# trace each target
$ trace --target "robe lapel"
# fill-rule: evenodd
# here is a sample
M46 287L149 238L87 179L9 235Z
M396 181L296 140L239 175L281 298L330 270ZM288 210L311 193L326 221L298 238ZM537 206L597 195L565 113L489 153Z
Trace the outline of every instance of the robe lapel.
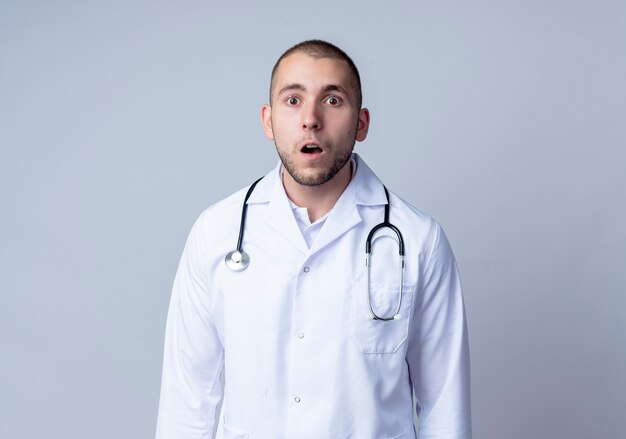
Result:
M360 157L356 153L352 155L356 165L356 171L350 183L337 202L312 246L311 250L311 254L321 250L333 242L341 236L362 222L358 207L360 205L383 205L387 203L382 183Z
M319 251L362 222L357 205L382 205L386 203L383 187L381 182L357 154L352 154L357 164L357 170L352 180L335 205L315 240L310 250L298 225L284 190L280 176L280 164L261 181L249 199L248 204L268 203L268 219L269 227L286 240L299 251L305 255L310 255Z
M275 231L289 242L298 250L304 254L309 254L309 249L300 229L297 223L293 212L283 188L280 179L274 178L273 184L271 190L268 209L268 216L269 224Z
M318 252L337 239L342 235L360 223L362 220L357 208L355 192L355 185L349 185L338 200L312 245L311 250L311 254Z

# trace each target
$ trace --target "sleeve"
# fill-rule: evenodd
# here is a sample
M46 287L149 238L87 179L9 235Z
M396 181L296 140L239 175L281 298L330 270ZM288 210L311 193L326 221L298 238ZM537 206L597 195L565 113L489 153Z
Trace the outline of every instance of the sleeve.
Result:
M471 439L470 382L468 335L459 275L455 259L447 239L440 226L435 222L433 231L432 248L421 270L422 279L417 292L415 314L407 354L410 376L416 400L416 411L420 421L417 439Z
M160 401L157 420L156 439L208 439L212 437L214 429L216 408L222 396L220 377L224 362L223 349L211 311L211 300L209 284L209 267L206 261L206 241L203 237L200 219L193 227L188 239L177 271L170 302L165 333L164 354Z

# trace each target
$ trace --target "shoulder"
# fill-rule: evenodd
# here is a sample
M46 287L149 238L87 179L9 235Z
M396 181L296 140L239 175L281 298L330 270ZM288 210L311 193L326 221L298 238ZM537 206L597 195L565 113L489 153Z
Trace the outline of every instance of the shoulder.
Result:
M224 224L230 228L234 222L236 228L239 228L244 202L250 188L254 185L247 202L248 205L267 202L276 183L276 170L274 169L261 178L253 182L227 197L215 203L203 211L196 222L198 226L203 227Z
M244 198L249 186L241 189L227 197L213 204L204 210L199 216L196 222L197 225L204 226L211 224L215 224L228 221L241 213Z
M406 245L413 249L417 249L420 255L428 254L442 234L441 226L430 214L416 207L393 192L388 190L390 213L389 221L398 228L401 233ZM358 184L357 203L361 202L365 206L375 206L379 208L386 203L386 197L384 191L385 186L375 174L359 156L354 154L358 164L357 173L355 180Z
M428 213L418 208L390 191L390 222L395 222L405 236L404 239L410 241L419 248L421 253L425 256L427 260L431 260L433 256L439 255L448 258L453 258L453 253L446 235L443 228L439 222Z
M200 247L214 247L223 240L226 236L231 237L234 245L240 224L244 198L250 186L246 186L238 191L206 208L198 217L195 221L189 234L189 240L196 241Z
M436 234L441 227L435 218L428 213L416 207L393 192L389 191L390 209L391 222L397 221L404 225L409 229L427 235L431 235Z

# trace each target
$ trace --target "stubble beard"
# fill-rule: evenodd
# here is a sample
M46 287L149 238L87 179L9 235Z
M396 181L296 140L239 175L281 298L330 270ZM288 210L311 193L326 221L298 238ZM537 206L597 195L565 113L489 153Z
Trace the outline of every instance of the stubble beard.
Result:
M318 174L308 175L304 172L300 172L294 164L289 155L281 152L279 148L276 146L277 151L283 166L295 181L299 184L305 186L319 186L329 181L338 174L350 159L356 140L356 138L349 149L340 149L340 152L333 159L330 165L323 172Z
M330 164L322 174L308 175L299 171L287 153L281 153L281 151L276 143L276 138L274 138L275 146L283 166L295 181L299 184L305 186L319 186L329 181L338 174L350 159L352 153L356 142L356 134L359 122L357 118L355 129L354 137L349 148L343 149L339 147L339 153L335 156Z

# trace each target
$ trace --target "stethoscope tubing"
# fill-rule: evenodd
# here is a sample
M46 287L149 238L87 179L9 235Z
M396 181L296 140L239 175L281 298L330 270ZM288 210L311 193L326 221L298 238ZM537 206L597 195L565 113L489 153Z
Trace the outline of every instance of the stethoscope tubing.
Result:
M383 185L387 201L384 213L384 221L371 229L366 240L366 264L367 268L366 279L366 288L368 295L368 301L372 319L383 321L398 320L400 317L400 311L402 303L404 276L404 242L403 237L400 231L396 226L389 222L389 211L390 207L389 194L387 188ZM393 315L385 317L379 315L374 311L371 300L370 280L371 268L370 257L372 250L372 245L376 232L384 228L389 228L396 234L398 242L399 263L400 277L400 284L396 309Z
M367 271L366 276L366 287L372 320L386 321L397 320L400 318L400 311L402 303L404 276L404 241L401 232L396 226L389 222L389 215L390 205L389 194L387 188L383 186L386 195L387 203L384 208L384 221L371 229L367 237L365 250ZM370 258L372 251L372 245L376 232L384 228L390 228L396 235L398 244L400 279L400 284L396 309L392 316L379 316L375 311L372 305L370 290L370 283L371 267ZM247 202L255 187L263 177L261 177L254 182L249 188L244 198L241 216L238 239L236 249L228 253L225 258L225 262L228 268L234 271L241 271L247 268L250 261L250 257L243 249L243 239L248 206Z
M263 178L263 176L254 182L249 188L244 198L242 210L239 230L239 234L236 249L237 251L242 252L242 246L245 224L247 213L247 209L248 207L247 202L253 191L255 187Z

